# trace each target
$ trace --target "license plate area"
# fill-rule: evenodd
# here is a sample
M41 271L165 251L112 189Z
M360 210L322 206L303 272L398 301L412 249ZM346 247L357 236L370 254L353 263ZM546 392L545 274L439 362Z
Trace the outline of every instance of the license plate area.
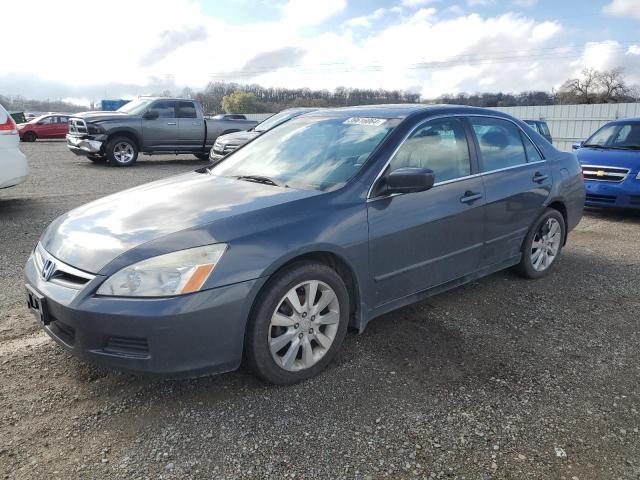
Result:
M32 314L44 325L49 325L51 322L49 313L47 308L46 301L45 297L39 293L29 285L25 285L26 289L27 305Z

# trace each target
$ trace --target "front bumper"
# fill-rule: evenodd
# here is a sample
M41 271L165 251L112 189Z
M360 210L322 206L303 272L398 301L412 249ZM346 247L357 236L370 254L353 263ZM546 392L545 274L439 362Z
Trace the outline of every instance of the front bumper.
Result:
M149 299L102 297L93 294L104 278L99 275L78 291L41 278L32 254L25 267L26 284L44 297L50 323L42 326L46 333L72 354L90 362L120 370L170 375L197 375L235 370L241 363L245 328L251 304L264 280L259 279L178 297Z
M101 154L103 146L103 142L98 140L90 139L74 135L67 134L66 137L67 146L74 154L84 156Z
M637 172L630 174L621 182L585 180L586 198L585 205L591 206L604 207L625 208L640 209L640 180L636 179Z

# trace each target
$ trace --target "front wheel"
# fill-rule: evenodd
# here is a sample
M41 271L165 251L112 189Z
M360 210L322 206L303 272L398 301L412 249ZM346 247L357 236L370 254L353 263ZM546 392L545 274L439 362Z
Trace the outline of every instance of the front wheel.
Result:
M274 384L292 384L312 377L323 371L335 356L341 345L346 333L349 315L349 294L340 276L332 269L325 265L311 262L302 262L293 265L275 276L258 298L248 325L245 343L245 353L248 366L263 379Z
M110 164L113 165L122 167L131 166L136 162L138 154L138 149L136 144L129 137L117 137L112 139L107 143L106 150L107 158Z
M561 252L564 242L566 234L566 225L562 214L556 210L552 209L547 209L532 227L524 241L523 254L521 261L518 267L519 272L525 277L533 279L540 278L548 274Z

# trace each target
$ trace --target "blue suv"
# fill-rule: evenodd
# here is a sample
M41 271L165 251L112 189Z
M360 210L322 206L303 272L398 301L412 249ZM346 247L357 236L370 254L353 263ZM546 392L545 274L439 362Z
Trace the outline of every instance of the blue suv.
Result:
M586 205L602 207L615 207L640 209L640 119L625 119L612 122L605 125L584 142L580 144L574 144L583 172L586 190Z

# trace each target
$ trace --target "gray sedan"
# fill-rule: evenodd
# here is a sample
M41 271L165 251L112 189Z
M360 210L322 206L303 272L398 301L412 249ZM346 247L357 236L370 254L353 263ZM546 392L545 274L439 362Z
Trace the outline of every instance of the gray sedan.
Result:
M371 318L511 266L530 279L544 277L556 266L568 234L581 219L585 194L580 167L574 155L558 151L524 123L502 113L471 107L404 105L355 107L319 111L295 118L255 139L214 166L142 186L89 203L58 218L45 231L26 264L27 302L48 334L73 354L100 364L133 371L191 375L229 371L244 363L266 381L281 384L298 382L321 372L335 356L349 327L362 333Z

